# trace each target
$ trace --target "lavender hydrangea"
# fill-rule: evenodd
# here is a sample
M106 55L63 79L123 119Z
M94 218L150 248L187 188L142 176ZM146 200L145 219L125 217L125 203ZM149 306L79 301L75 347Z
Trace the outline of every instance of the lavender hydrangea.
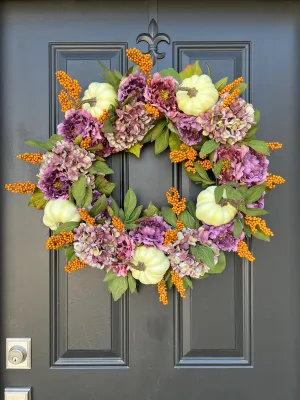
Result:
M200 234L200 240L204 243L214 243L220 250L227 251L232 252L230 251L237 252L237 247L240 241L244 239L246 233L242 232L240 236L236 238L234 236L234 221L230 221L229 223L222 225L218 226L214 226L203 224L199 230Z
M198 122L197 117L187 115L183 113L178 113L176 117L173 121L177 127L179 135L181 139L186 145L190 146L194 145L199 144L202 138L202 125Z
M117 118L114 125L114 133L106 133L106 137L111 147L113 147L119 151L132 147L133 145L142 140L145 135L152 126L153 121L153 117L147 113L144 107L144 103L140 102L135 102L126 105L121 109L116 109Z
M120 83L118 93L118 100L121 105L127 98L130 95L134 97L135 101L141 102L145 102L144 95L144 91L146 87L146 75L140 71L136 71L136 72L123 79Z
M203 135L223 144L233 144L243 139L254 122L254 110L252 104L248 104L245 100L238 96L231 105L227 107L222 106L224 100L220 100L209 110L200 114L198 120L201 124L203 128Z
M147 247L154 246L161 250L163 249L164 235L166 231L170 228L168 224L163 220L163 217L154 215L156 216L147 218L139 223L140 227L130 231L130 235L133 239L135 243L142 244Z

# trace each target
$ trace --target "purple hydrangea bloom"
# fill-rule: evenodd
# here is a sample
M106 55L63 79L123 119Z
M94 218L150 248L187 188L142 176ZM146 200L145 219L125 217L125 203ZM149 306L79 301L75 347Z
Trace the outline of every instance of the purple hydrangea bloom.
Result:
M146 87L144 95L146 100L152 105L158 108L161 112L169 114L177 111L176 94L176 82L174 78L170 76L161 77L159 73L155 73L149 85Z
M203 224L199 230L200 234L200 238L201 242L205 243L210 242L214 243L220 250L227 251L232 251L237 252L237 247L240 241L244 239L245 235L244 231L238 238L234 238L234 220L226 224L215 227L210 225Z
M64 121L57 126L58 134L62 135L67 142L73 142L77 136L81 135L83 139L89 137L91 138L91 147L96 146L103 142L103 137L101 133L101 125L99 121L90 114L87 110L81 109L78 110L72 109L66 112Z
M189 116L183 113L178 113L176 117L173 121L177 127L179 135L181 139L186 145L190 146L194 145L199 144L202 138L202 128L201 124L197 121L197 117L193 116Z
M170 228L168 224L163 220L163 217L155 215L144 220L139 223L140 227L130 231L130 235L136 243L141 244L147 247L154 246L161 250L163 249L164 236L165 232Z
M112 270L118 276L127 276L130 269L130 268L127 264L117 261L112 263L108 266L107 271Z
M46 200L64 199L68 199L69 195L68 194L68 190L72 183L68 178L66 173L55 170L50 167L47 167L38 183L38 186L42 191Z
M243 160L243 176L241 180L249 185L262 183L266 180L269 161L265 155L261 154L250 148Z
M134 96L135 101L144 102L145 102L144 96L144 92L146 85L146 75L139 71L136 72L121 80L119 88L118 93L118 100L121 105L127 98L130 95Z

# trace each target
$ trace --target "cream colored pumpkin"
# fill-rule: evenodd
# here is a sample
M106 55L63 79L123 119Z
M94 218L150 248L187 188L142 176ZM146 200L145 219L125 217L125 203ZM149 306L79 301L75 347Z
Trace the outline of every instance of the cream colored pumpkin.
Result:
M112 85L106 83L102 83L94 82L89 85L89 87L84 93L82 100L94 99L95 97L96 101L93 105L87 103L83 104L82 108L87 110L91 113L93 117L98 118L102 115L104 110L108 110L111 105L117 106L117 94Z
M189 78L184 79L180 86L196 89L196 95L191 97L187 91L182 90L178 90L176 94L178 106L178 108L186 114L196 116L212 107L217 101L219 96L218 92L215 87L211 79L208 75L203 74L202 76L194 75Z
M230 204L225 205L223 207L215 202L215 198L214 193L216 186L210 186L199 194L197 198L196 215L197 218L206 224L214 226L219 226L225 224L229 222L234 218L237 213L237 209ZM224 189L223 196L226 199L226 193Z
M141 269L136 269L132 266L130 269L134 278L138 280L144 284L157 284L163 277L165 273L168 269L170 265L169 259L165 255L163 252L153 247L148 248L144 246L139 246L141 247L137 247L134 253L134 260L133 264Z
M44 211L43 223L47 226L52 230L57 230L59 223L63 223L73 221L78 223L81 219L79 214L75 205L68 200L58 199L56 200L50 200L46 205Z

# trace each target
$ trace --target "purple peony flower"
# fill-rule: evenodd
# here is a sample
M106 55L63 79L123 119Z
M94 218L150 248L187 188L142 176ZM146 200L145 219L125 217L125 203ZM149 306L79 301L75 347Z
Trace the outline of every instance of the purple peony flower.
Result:
M176 94L176 82L173 77L169 76L162 78L159 73L155 73L149 85L146 87L144 95L146 100L152 105L158 108L160 112L167 113L173 113L177 111Z
M206 243L214 243L220 250L227 251L232 251L237 252L237 247L240 241L244 239L245 235L244 231L238 238L234 238L234 220L226 224L217 227L209 225L203 224L199 230L200 234L200 238L201 242Z
M215 152L214 157L214 164L216 164L219 160L223 160L222 168L220 173L218 179L221 184L233 181L239 182L243 176L244 167L243 164L243 160L245 156L249 151L248 147L244 145L240 146L238 145L233 145L227 148L225 145L221 145Z
M55 170L50 167L48 167L45 171L38 183L38 186L42 191L46 200L64 199L68 199L69 195L68 194L68 190L72 183L68 178L66 173Z
M57 126L58 134L62 135L65 141L69 142L73 142L77 136L81 135L83 139L89 137L91 138L91 147L97 146L98 144L102 143L103 139L101 132L101 125L98 120L91 115L87 110L81 109L78 110L72 109L66 112L64 121Z
M118 100L121 105L127 98L130 95L134 96L135 101L141 102L145 102L144 96L144 92L146 85L146 75L139 71L136 72L123 79L120 83L119 89L118 92Z
M265 155L261 154L250 148L243 160L243 176L241 180L249 185L262 183L266 180L269 161Z
M155 215L144 220L139 223L140 227L130 231L130 235L136 243L145 245L146 247L155 246L161 251L163 247L164 237L165 232L170 228L168 224L163 220L163 217Z
M173 121L177 127L179 135L181 139L186 145L190 146L194 145L199 144L202 138L202 128L201 124L197 121L197 117L193 116L188 116L183 113L178 113L176 117Z
M129 236L127 232L124 232L120 234L120 235L117 239L117 244L116 253L119 260L123 261L127 260L131 260L134 252L135 246L133 239Z

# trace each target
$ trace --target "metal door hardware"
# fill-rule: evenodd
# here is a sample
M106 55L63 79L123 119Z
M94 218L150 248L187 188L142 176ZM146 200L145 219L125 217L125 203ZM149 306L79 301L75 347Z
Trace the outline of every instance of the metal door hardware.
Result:
M31 398L31 388L23 387L20 387L16 388L5 388L5 391L4 400L30 400Z
M31 339L23 338L6 338L6 369L31 369Z

